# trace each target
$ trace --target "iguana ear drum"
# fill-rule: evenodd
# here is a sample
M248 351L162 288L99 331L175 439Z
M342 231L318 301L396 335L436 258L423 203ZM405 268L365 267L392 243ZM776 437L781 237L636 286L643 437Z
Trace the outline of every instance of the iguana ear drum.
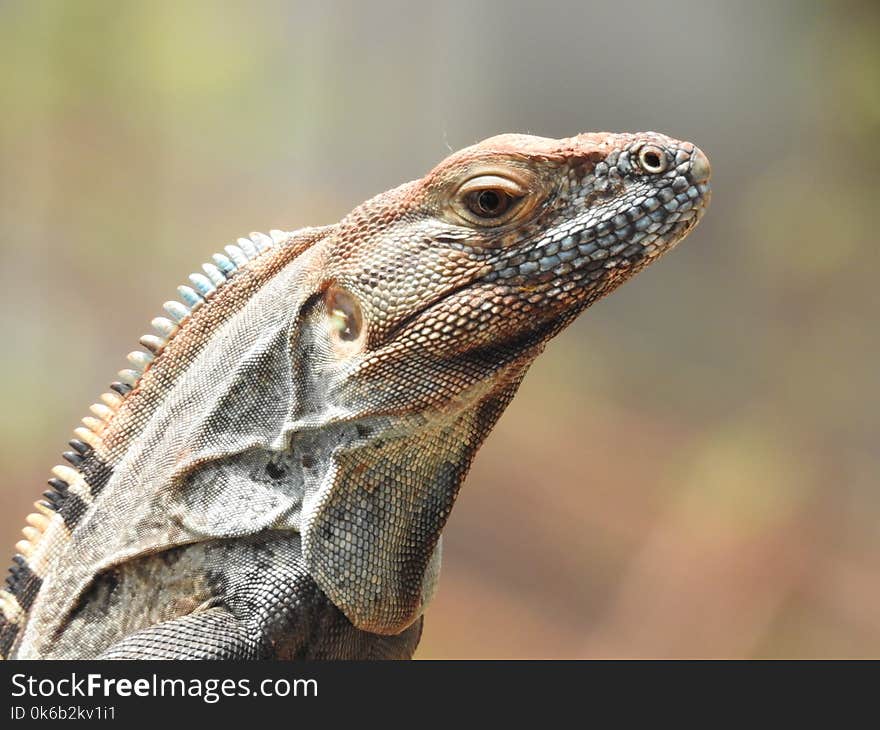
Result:
M342 342L355 342L359 340L363 329L363 317L361 307L356 297L346 290L334 285L325 292L325 303L327 314L330 319L330 328Z

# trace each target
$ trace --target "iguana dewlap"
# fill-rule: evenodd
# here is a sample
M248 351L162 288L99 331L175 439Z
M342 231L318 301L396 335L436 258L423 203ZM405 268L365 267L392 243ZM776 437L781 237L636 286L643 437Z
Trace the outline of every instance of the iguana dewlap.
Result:
M83 421L28 523L0 602L0 654L10 658L409 658L418 644L423 612L438 579L441 533L472 459L545 344L581 312L669 250L693 229L709 202L709 162L696 146L655 133L598 134L556 140L523 135L500 135L453 154L421 179L403 185L363 203L336 225L239 239L178 289L182 302L169 302L130 364Z

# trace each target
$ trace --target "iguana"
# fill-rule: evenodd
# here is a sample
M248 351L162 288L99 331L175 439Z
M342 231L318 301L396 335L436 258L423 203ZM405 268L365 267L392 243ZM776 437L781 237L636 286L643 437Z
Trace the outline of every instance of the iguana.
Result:
M669 250L695 227L710 199L710 165L698 147L657 133L589 133L559 140L516 134L496 136L451 155L425 176L366 201L335 225L239 238L178 289L182 302L169 302L125 370L83 421L23 532L1 602L0 654L9 658L409 658L419 642L424 611L437 585L442 530L473 458L546 343L586 308Z

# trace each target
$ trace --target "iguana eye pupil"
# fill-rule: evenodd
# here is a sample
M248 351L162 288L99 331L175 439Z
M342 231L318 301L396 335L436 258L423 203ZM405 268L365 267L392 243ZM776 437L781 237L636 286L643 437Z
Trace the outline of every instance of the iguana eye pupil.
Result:
M509 208L511 201L511 196L505 191L498 189L484 189L471 194L468 198L468 208L476 215L486 218L490 218L497 217L504 214Z
M497 209L501 207L501 196L496 191L488 190L480 193L478 200L479 207L482 212L490 213L494 213Z
M348 292L338 287L331 287L324 298L331 328L341 340L349 342L357 340L361 333L363 320L360 306L356 298Z

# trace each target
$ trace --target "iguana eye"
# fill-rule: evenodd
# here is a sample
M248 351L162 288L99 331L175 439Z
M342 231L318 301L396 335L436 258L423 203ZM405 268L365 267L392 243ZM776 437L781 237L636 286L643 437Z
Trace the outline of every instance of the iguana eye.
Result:
M358 339L363 327L363 318L361 308L356 298L346 290L332 285L325 294L325 304L330 323L331 330L343 341L352 342Z
M666 153L661 149L652 145L645 145L639 152L638 157L640 166L647 172L653 174L658 174L663 172L667 169L668 163L668 159Z
M465 182L457 191L457 200L455 206L460 216L469 222L483 226L496 226L506 222L516 214L520 202L526 195L528 191L515 181L499 175L481 175Z
M489 188L471 193L467 196L466 201L469 209L476 215L486 218L493 218L502 215L509 209L512 199L510 195L505 191L498 188Z

